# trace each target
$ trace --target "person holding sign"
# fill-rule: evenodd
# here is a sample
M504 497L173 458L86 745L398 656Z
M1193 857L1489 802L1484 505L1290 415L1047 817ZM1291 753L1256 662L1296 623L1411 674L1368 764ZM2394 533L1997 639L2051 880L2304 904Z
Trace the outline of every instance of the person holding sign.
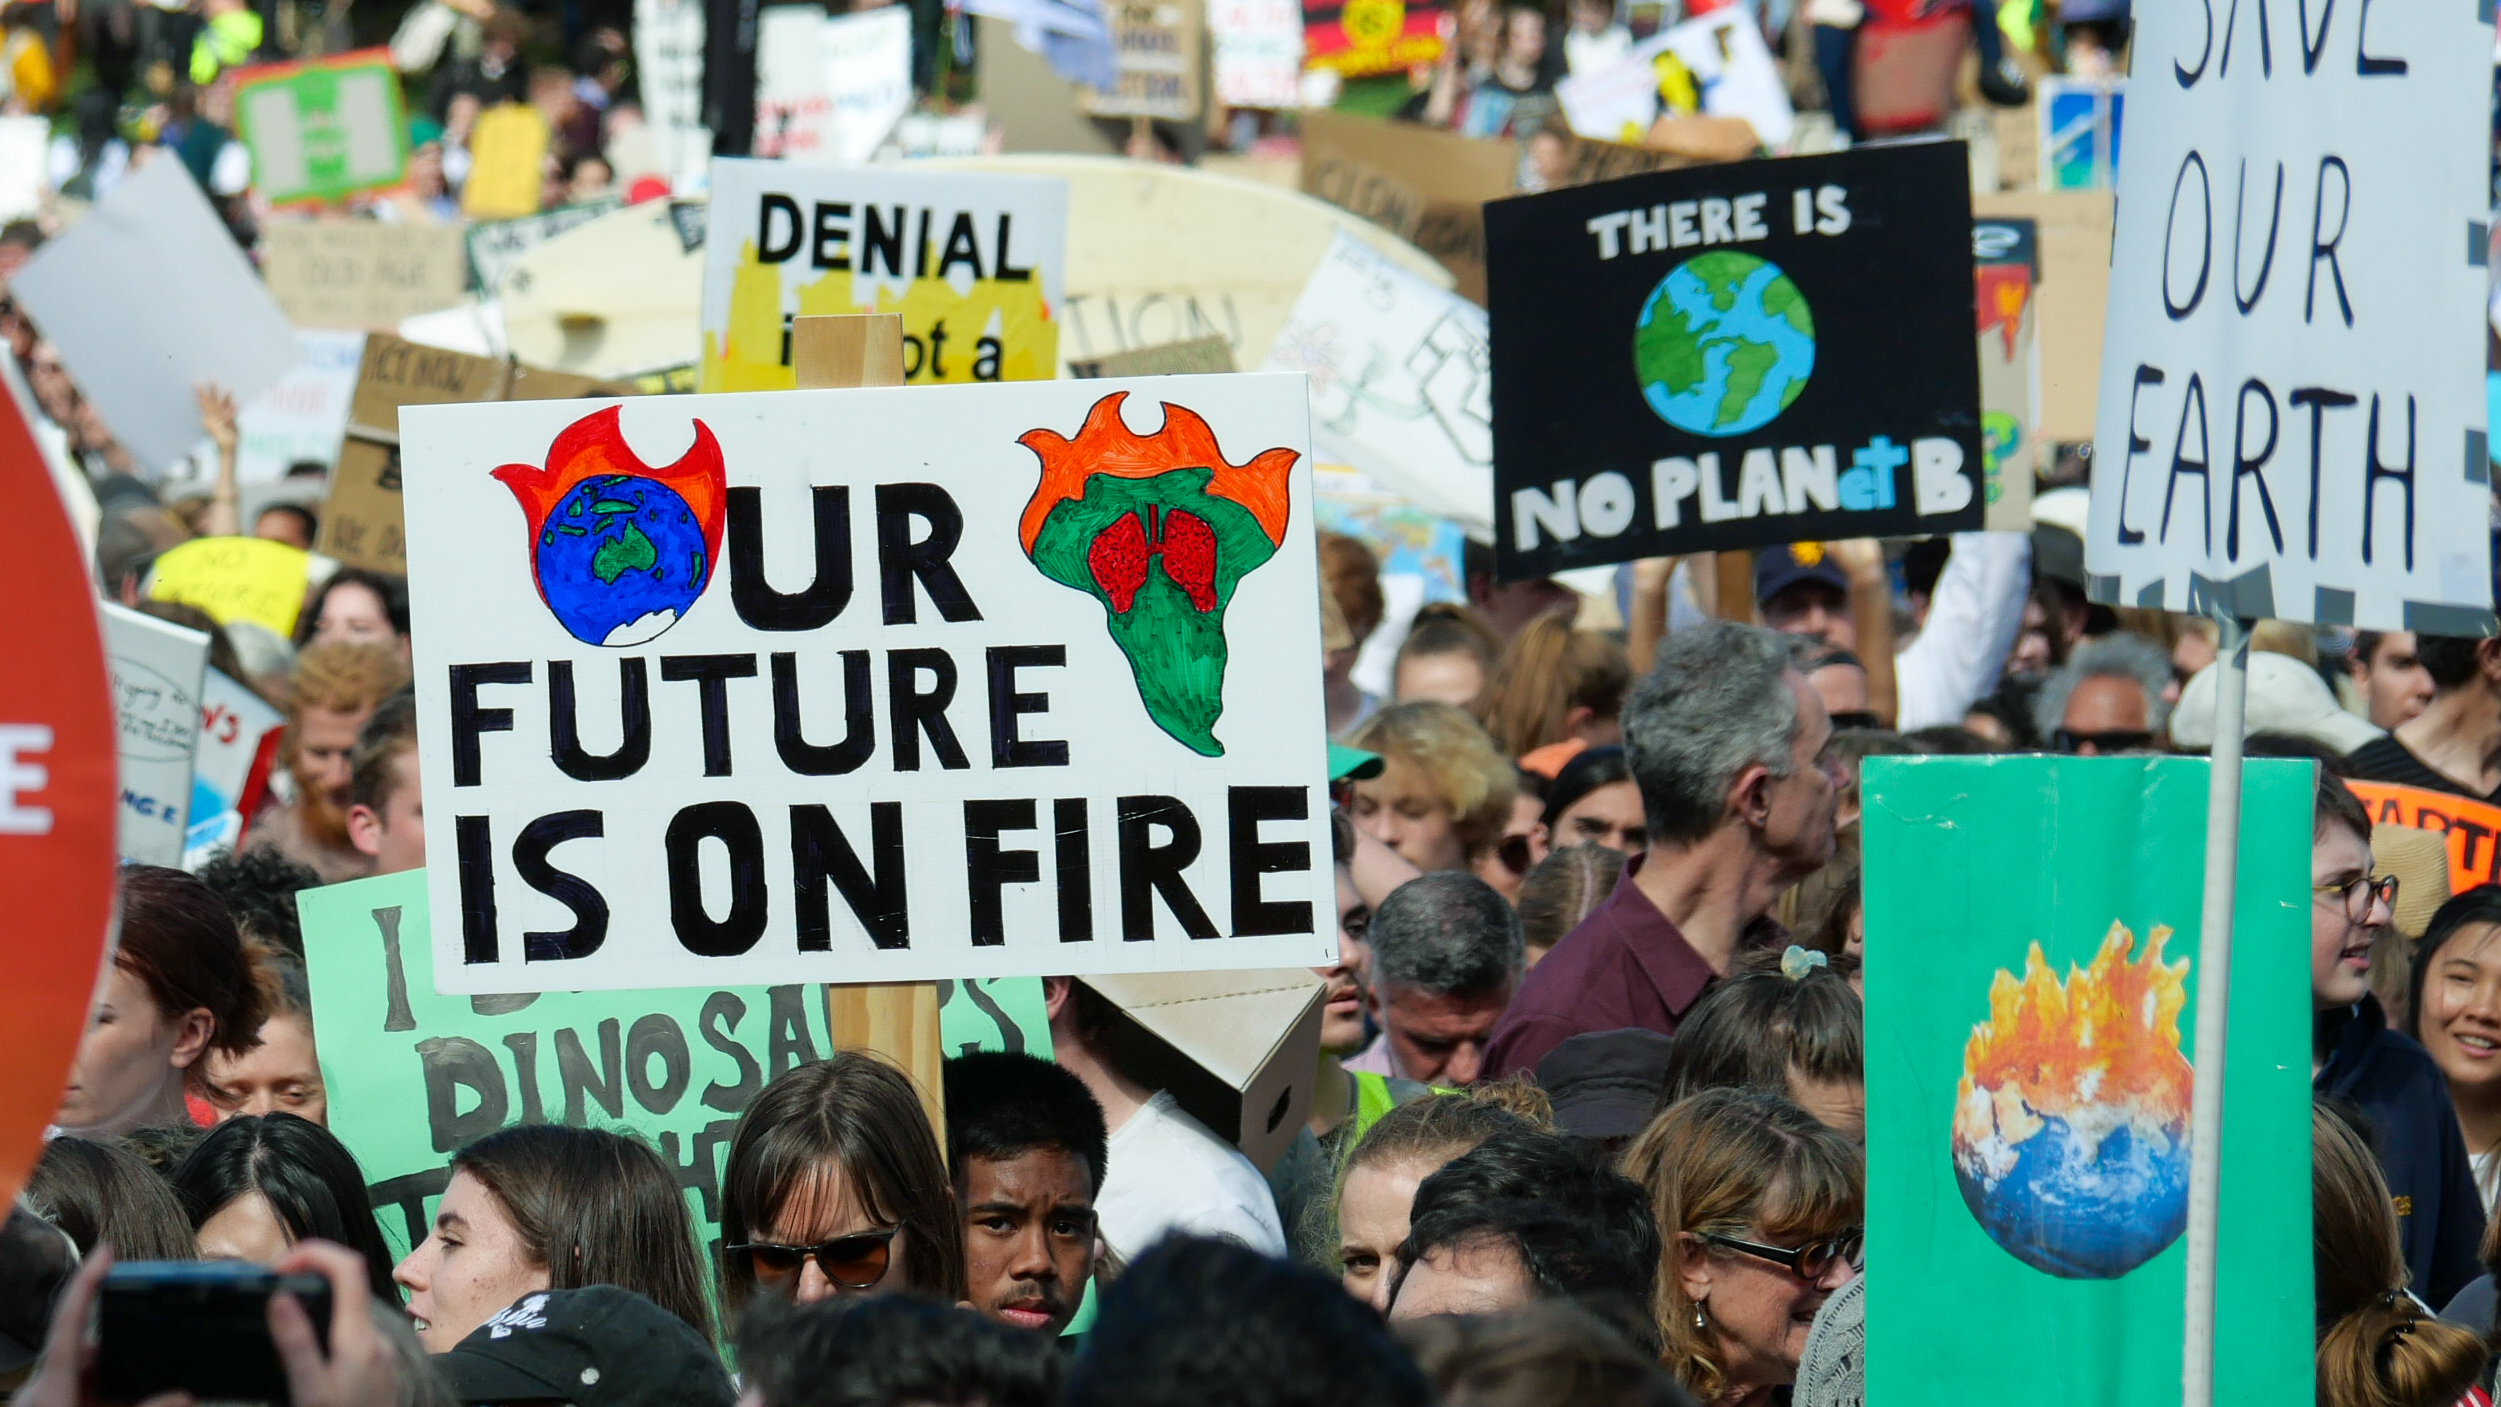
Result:
M187 1095L206 1092L203 1057L211 1051L238 1056L256 1045L266 1000L252 978L239 934L221 902L201 881L171 868L132 865L121 870L119 940L112 963L98 984L92 1018L80 1042L55 1119L56 1131L104 1141L149 1124L188 1124Z
M720 1184L724 1303L734 1313L760 1292L804 1304L836 1297L912 1291L954 1303L967 1298L962 1226L933 1128L909 1076L880 1057L859 1051L838 1051L829 1059L791 1069L767 1084L740 1115Z

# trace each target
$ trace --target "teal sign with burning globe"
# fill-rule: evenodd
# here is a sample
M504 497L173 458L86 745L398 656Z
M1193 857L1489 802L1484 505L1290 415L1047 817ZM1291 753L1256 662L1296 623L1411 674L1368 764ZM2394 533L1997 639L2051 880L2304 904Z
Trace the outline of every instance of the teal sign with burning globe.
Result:
M1690 434L1724 438L1756 430L1784 412L1803 390L1814 366L1816 346L1813 318L1804 296L1778 264L1736 250L1716 250L1691 258L1664 276L1645 300L1637 320L1634 342L1635 368L1645 401L1663 421Z

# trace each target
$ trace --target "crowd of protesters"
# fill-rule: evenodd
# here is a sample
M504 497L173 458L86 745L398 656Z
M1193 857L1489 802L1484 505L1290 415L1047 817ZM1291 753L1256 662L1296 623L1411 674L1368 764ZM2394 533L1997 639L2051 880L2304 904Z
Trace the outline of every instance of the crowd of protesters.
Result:
M110 1258L237 1258L328 1275L337 1299L326 1351L281 1321L299 1401L732 1402L790 1403L1855 1402L1866 1222L1857 763L1884 753L2142 755L2211 745L2215 642L2192 622L2089 603L2075 534L2047 520L2030 535L1971 533L1914 545L1800 544L1757 554L1751 601L1716 601L1717 574L1659 561L1626 570L1620 627L1552 581L1497 584L1471 554L1465 599L1425 608L1406 626L1387 698L1353 684L1352 657L1385 622L1380 568L1360 541L1323 537L1339 960L1328 968L1310 1123L1266 1171L1121 1062L1111 1004L1079 979L1044 980L1050 1054L973 1053L946 1062L942 1130L901 1068L859 1050L786 1070L747 1103L720 1158L717 1244L702 1244L677 1172L636 1136L597 1128L521 1124L457 1148L427 1236L393 1262L352 1152L331 1136L292 894L312 885L425 863L404 585L342 571L311 592L299 640L255 663L221 640L217 657L286 705L281 781L232 852L197 873L125 866L118 946L39 1166L0 1241L22 1401L81 1402L79 1324ZM2249 750L2315 760L2312 949L2320 1401L2449 1407L2479 1392L2495 1322L2493 1204L2501 1173L2501 887L2449 896L2444 863L2371 820L2341 778L2379 778L2487 800L2501 792L2501 642L2265 626L2249 671Z

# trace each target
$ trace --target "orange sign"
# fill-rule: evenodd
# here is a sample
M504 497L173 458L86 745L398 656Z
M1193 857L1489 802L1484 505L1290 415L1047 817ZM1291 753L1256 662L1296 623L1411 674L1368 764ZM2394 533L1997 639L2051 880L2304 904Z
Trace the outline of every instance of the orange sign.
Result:
M2447 832L2451 893L2461 893L2475 885L2501 883L2501 806L2432 790L2377 782L2347 781L2348 788L2361 799L2375 824L2390 824Z
M0 531L0 599L11 601L11 637L16 657L41 666L0 670L0 892L10 895L9 980L0 990L0 1197L15 1195L39 1151L42 1130L52 1120L88 1010L110 924L115 883L116 731L93 592L78 544L13 397L0 395Z

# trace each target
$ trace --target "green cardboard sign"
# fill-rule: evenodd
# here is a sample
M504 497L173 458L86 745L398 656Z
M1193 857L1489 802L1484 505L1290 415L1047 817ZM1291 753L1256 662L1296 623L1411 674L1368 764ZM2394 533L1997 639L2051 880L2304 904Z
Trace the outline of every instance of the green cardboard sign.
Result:
M2194 1041L2208 764L2196 758L1871 758L1864 764L1866 1085L1868 1155L1865 1401L1870 1407L1997 1401L2100 1407L2177 1400L2183 1341L2188 1108L2200 1062ZM2245 774L2231 965L2215 1343L2217 1403L2295 1404L2312 1400L2309 915L2312 779L2309 763L2251 759Z
M937 982L942 1052L948 1058L980 1051L1023 1053L1048 1061L1054 1058L1040 978L1020 977Z
M466 997L435 993L424 871L413 871L301 892L298 898L331 1129L361 1163L385 1240L397 1257L423 1236L448 1177L450 1155L472 1139L512 1123L550 1121L631 1131L650 1143L684 1183L702 1245L717 1252L719 1176L738 1111L773 1076L831 1053L821 986L803 985Z
M253 67L239 72L235 103L236 125L252 159L253 185L274 204L335 201L358 192L395 187L405 179L409 137L398 77L386 50L367 50L316 61Z

